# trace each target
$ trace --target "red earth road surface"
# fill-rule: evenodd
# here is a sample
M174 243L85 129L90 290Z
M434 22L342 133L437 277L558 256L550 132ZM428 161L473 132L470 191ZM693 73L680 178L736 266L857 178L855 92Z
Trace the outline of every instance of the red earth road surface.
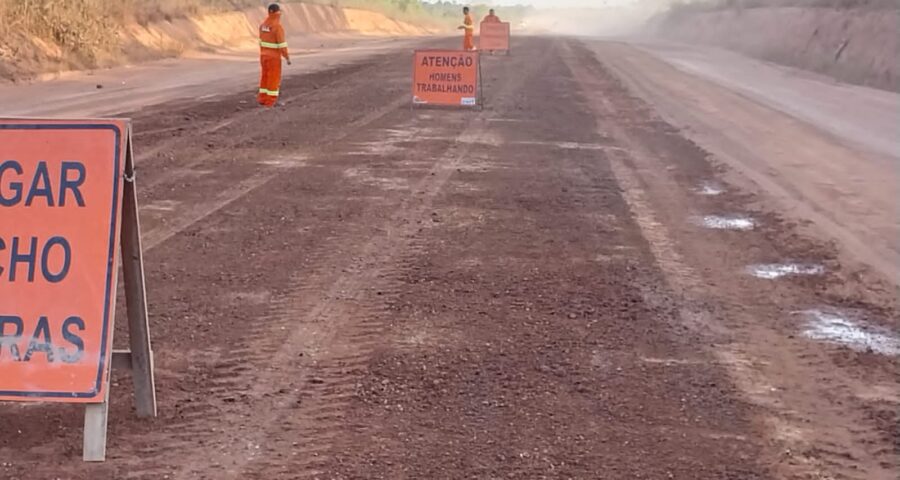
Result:
M158 105L133 112L160 416L151 422L133 417L127 375L114 375L107 463L83 464L80 459L82 410L60 405L0 405L0 477L88 479L431 479L494 478L661 479L894 479L898 470L898 356L809 339L800 312L827 307L862 315L875 326L897 329L896 308L887 295L873 295L868 278L844 274L842 253L832 244L807 233L772 207L765 195L729 183L731 171L665 121L608 66L604 57L579 40L538 37L515 39L513 57L484 57L485 110L409 109L409 55L378 55L286 80L284 106L267 112L255 108L248 93ZM822 263L825 275L764 281L744 274L747 265L788 259ZM702 229L694 219L713 213L746 213L758 222L754 230L737 232ZM702 181L723 186L721 196L697 195Z

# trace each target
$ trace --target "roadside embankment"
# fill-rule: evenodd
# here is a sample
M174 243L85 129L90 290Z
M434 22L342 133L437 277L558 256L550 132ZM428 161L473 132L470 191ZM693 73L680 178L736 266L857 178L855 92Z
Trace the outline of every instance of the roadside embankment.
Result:
M857 0L836 3L824 0L792 0L776 6L765 0L750 2L727 2L719 4L682 5L652 19L649 28L658 37L684 42L709 44L741 52L764 60L825 74L841 81L894 91L900 91L900 48L900 3L875 0Z
M257 43L257 27L267 14L263 7L226 12L172 16L146 21L133 19L121 20L122 16L93 13L84 6L71 9L64 5L58 10L47 10L39 28L30 28L24 15L15 15L10 9L15 2L8 0L0 1L0 28L0 80L15 81L67 71L101 68L183 55L193 51L216 51L254 48ZM319 4L289 3L284 8L283 22L290 35L341 35L406 36L432 34L436 28L394 19L377 12Z

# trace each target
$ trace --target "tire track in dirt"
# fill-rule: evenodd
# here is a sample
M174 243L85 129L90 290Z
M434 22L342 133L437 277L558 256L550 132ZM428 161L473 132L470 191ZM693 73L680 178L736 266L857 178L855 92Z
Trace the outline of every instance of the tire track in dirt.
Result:
M152 144L138 152L135 159L137 165L141 167L160 153L166 150L171 150L186 139L179 137L166 138L172 133L183 132L190 132L192 138L205 138L237 123L246 123L251 120L257 120L272 114L270 110L257 108L254 103L255 99L249 92L246 100L240 100L236 112L223 119L219 116L197 119L205 125L198 129L194 122L196 112L175 107L174 103L149 108L137 114L138 122L146 121L151 125L167 125L160 117L169 121L176 116L192 121L192 125L160 126L136 130L133 135L137 142ZM296 79L304 80L301 93L285 96L279 108L283 108L299 101L309 99L318 94L319 88L327 89L335 87L349 76L357 74L369 74L376 69L370 59L345 66L340 66L310 75L286 76L284 80L286 93L289 85L293 87ZM187 168L203 162L208 156L194 159L194 161L183 166ZM318 84L319 79L325 75L336 77L326 80L322 85Z
M709 301L718 302L717 294L681 254L669 227L658 220L653 203L644 192L667 192L666 202L673 211L690 212L690 204L683 191L675 195L666 162L631 133L622 119L627 118L628 98L585 48L570 41L565 48L565 59L581 85L582 93L601 121L601 128L625 148L609 153L613 169L632 211L660 266L673 286L686 297L680 319L685 325L705 335L713 345L712 351L751 400L764 408L760 427L773 442L768 454L769 462L778 466L780 478L806 478L889 479L897 460L896 455L876 446L889 442L868 420L864 411L854 406L854 393L868 387L846 376L824 373L823 366L831 363L827 353L817 346L785 344L781 334L764 323L735 321L747 316L730 312L726 303L710 310ZM790 395L775 386L780 378L815 378L828 374L827 388L815 384L791 389ZM723 322L715 317L730 313L734 318ZM753 308L748 299L742 309ZM790 451L803 454L792 458Z
M290 82L304 81L303 88L309 89L294 95L287 94L275 111L257 108L250 100L243 100L238 112L221 120L215 117L205 120L211 124L191 133L191 138L206 138L234 126L260 125L266 122L274 113L304 100L321 102L320 95L355 76L368 76L377 74L379 70L378 65L383 58L379 57L354 64L326 70L319 72L310 78L306 76L288 77L284 80L287 89ZM175 126L143 131L138 130L134 135L139 140L145 135L157 140L152 142L154 146L140 150L135 159L138 168L144 168L156 157L166 150L174 150L185 138L160 139L157 135L187 130L186 126ZM194 157L191 161L181 164L181 171L189 170L208 161L216 156L218 152L211 153ZM370 122L366 117L354 122L358 128ZM163 111L170 115L168 107L158 107L150 110L154 112ZM406 99L405 95L393 102L398 108ZM320 85L319 78L326 75L337 78L328 79ZM155 182L162 182L173 178L162 177ZM256 134L261 135L266 133L257 127ZM148 112L141 117L153 115Z
M474 458L516 479L542 472L551 477L573 457L588 467L647 457L644 467L665 474L665 459L728 473L713 478L761 478L745 455L756 447L742 423L722 415L742 411L699 346L682 347L667 337L666 308L652 308L654 302L684 305L681 321L719 347L745 331L711 319L735 307L703 292L707 275L721 280L721 269L700 275L693 256L674 235L653 194L669 179L666 161L631 136L633 123L645 122L644 111L627 109L626 97L591 58L577 58L578 49L548 38L521 40L531 54L504 59L502 70L487 71L489 103L485 112L407 113L394 98L359 81L335 86L336 114L316 117L324 103L275 111L272 132L256 136L257 121L244 118L210 135L231 138L217 150L237 160L229 163L184 142L178 146L200 158L213 173L152 171L148 198L167 209L146 232L156 285L151 298L160 302L158 361L166 416L149 425L126 418L131 405L116 399L110 462L103 466L70 466L77 454L59 445L74 434L53 430L59 422L50 417L46 444L3 447L5 452L22 453L12 474L69 478L268 478L333 478L342 460L373 478L381 468L354 454L378 420L358 416L360 384L371 381L379 352L394 346L398 329L396 305L419 286L410 284L442 270L412 270L452 242L489 241L500 251L503 237L523 232L544 243L517 247L523 265L545 268L544 278L498 280L519 295L496 305L520 322L475 323L493 335L515 324L518 338L545 350L524 353L502 343L453 360L496 362L483 370L495 379L524 376L528 418L489 402L505 392L482 376L459 377L485 389L458 402L502 432L540 433L566 451L548 455L522 449L540 444L527 436L503 439L510 445L485 447L474 454L508 454L504 460ZM494 177L479 186L499 189L494 198L463 198L462 208L496 207L501 214L522 215L481 237L432 235L449 181L478 175L479 160L470 158L486 146L510 148L493 167L521 169L514 175ZM600 232L622 227L624 206L604 164L607 156L656 259L681 299L656 298L670 295L653 266L639 265L646 273L632 274L631 264L649 257L642 251L598 269L580 268L578 275L603 274L597 279L569 276L547 258L526 258L551 252L564 261L596 253L592 242L641 240L632 226L627 236ZM719 353L719 361L760 398L775 398L766 377L783 365L795 375L824 355L803 350L779 356L781 345L763 326L751 331L756 342L773 341L767 365L757 359L758 350ZM561 66L560 51L579 82L593 114L586 118L576 100L528 105L529 98L552 95L547 86L568 90L569 79L544 83L544 68ZM399 459L454 477L437 456L418 465L406 454L437 455L452 447L437 430L426 446L377 458ZM566 114L588 122L595 117L609 145L589 143L597 137L564 138ZM847 437L822 444L824 461L868 462L870 456L840 460ZM861 449L885 449L864 420L850 440L872 441ZM407 61L386 64L385 80L406 78ZM537 126L540 114L559 120L545 143ZM548 325L569 330L547 345L528 336L549 332ZM490 127L524 119L535 121L525 133ZM443 271L451 278L434 288L466 288L465 275ZM586 442L576 434L602 432L611 443ZM378 97L364 109L342 96ZM682 193L671 198L672 208L685 210L691 206ZM227 99L202 109L211 114L231 108ZM646 399L661 392L693 394L688 398ZM489 308L494 301L489 292L468 292ZM550 419L556 405L569 406L568 417ZM494 281L506 273L499 251ZM788 428L809 418L785 415ZM847 401L852 396L841 390L827 400ZM567 153L580 150L597 151L595 157ZM607 218L609 206L617 206L618 218ZM766 405L767 411L783 412L784 405ZM719 335L708 335L707 329L721 325ZM618 330L649 339L627 339ZM423 381L425 372L414 372L409 378ZM572 403L552 403L555 394ZM574 419L592 426L565 425ZM197 175L203 182L181 184ZM526 186L501 183L526 180Z
M309 378L299 385L302 402L287 400L277 405L263 422L259 442L279 443L295 450L291 459L248 456L235 466L236 478L277 475L287 478L319 478L328 459L328 453L339 445L346 418L344 413L357 388L357 383L366 370L375 348L384 342L384 330L390 327L391 313L385 300L396 297L402 287L401 278L406 267L405 260L416 254L416 237L423 224L428 224L433 201L459 166L468 159L472 146L488 140L487 112L469 112L474 117L458 135L456 145L433 161L433 165L412 188L415 197L405 199L395 215L390 218L384 234L367 244L342 276L337 279L319 302L313 305L303 304L308 291L302 289L286 296L287 304L276 310L274 322L281 318L291 319L303 311L298 328L277 355L286 361L298 350L307 338L314 338L320 354ZM505 82L492 93L495 100L512 96L541 62L537 61L523 70L524 75ZM307 324L330 326L323 333L318 326L316 334L302 329ZM287 429L280 418L294 424L294 430ZM276 372L270 383L284 377L282 372ZM291 434L299 434L301 439L291 442ZM516 67L505 65L506 72ZM406 155L415 155L417 150L411 150ZM550 53L546 49L541 55L545 57ZM297 329L297 322L288 324Z
M264 186L292 165L276 161L267 162L256 162L257 168L250 176L232 184L226 189L218 191L211 197L205 196L184 202L163 212L166 222L144 231L144 246L148 251L201 220L257 189ZM140 192L151 191L169 184L177 184L185 179L211 183L218 182L217 178L204 179L206 173L195 168L214 162L222 155L220 147L191 158L176 167L150 173L149 181L139 183ZM351 121L343 129L333 130L326 135L319 137L309 150L314 151L317 146L345 140L408 102L408 95L404 94L393 98L386 104ZM276 112L253 108L227 118L192 134L188 139L205 138L227 128L233 131L250 132L251 139L265 134L265 129L257 127L262 116L275 114ZM347 81L347 75L367 75L377 72L385 58L379 57L361 64L341 68L334 72L326 71L318 74L338 77L325 83L321 88L326 89ZM186 139L174 139L152 148L139 155L139 174L153 168L142 163L164 149L174 149ZM278 115L284 117L282 110L297 102L308 99L319 92L319 86L287 99L279 109ZM248 141L247 135L243 134L239 138L244 142ZM318 98L316 102L327 103L327 99ZM302 157L305 151L293 155ZM249 157L255 152L244 152Z
M285 149L255 151L239 145L252 143L272 133L260 127L252 115L234 121L223 130L233 139L227 143L241 147L227 152L224 145L200 155L181 154L189 161L178 165L210 165L211 173L200 173L184 168L171 170L143 164L142 172L151 181L140 183L144 205L161 205L158 223L144 232L144 250L151 251L190 229L192 236L220 220L224 210L243 210L248 196L253 196L274 180L299 174L298 169L309 170L291 159L298 156L297 151L287 151L288 161L282 161ZM387 62L380 56L365 64L380 71L379 75L355 79L337 78L335 91L320 92L315 102L265 112L279 118L269 125L282 130L298 117L323 118L329 122L309 128L309 150L304 149L304 155L326 166L330 160L332 146L344 142L394 113L408 100L408 94L400 94L395 81L409 67L405 57ZM138 427L134 435L119 435L111 431L111 456L107 465L78 468L59 467L67 471L77 472L94 471L87 477L94 478L101 471L118 478L161 478L172 471L159 457L172 458L172 451L197 452L207 437L219 437L223 432L214 423L216 404L204 404L178 392L169 392L187 401L175 401L177 423L171 423L174 412L164 412L167 420L159 419L160 431L144 436L136 433L147 429ZM196 372L207 364L215 364L216 372L209 376L209 389L202 389L209 398L232 398L249 385L235 382L253 374L241 359L245 357L259 359L255 365L266 365L265 353L240 346L214 346L198 345L191 354L195 361L188 370ZM346 97L347 89L354 90L379 79L383 81L377 93L387 93L379 97L368 93L358 99L356 108L317 112L317 108L334 102L332 97ZM239 96L235 96L204 104L208 114L230 109ZM260 337L273 333L267 326L252 321L248 326L248 337ZM156 341L157 366L171 363L171 352L158 348L166 342ZM185 152L197 152L195 134L177 144ZM245 161L222 164L219 157L230 153ZM332 256L320 267L325 270L346 259ZM125 457L117 455L116 446L133 454ZM27 457L16 463L17 469L28 464ZM40 471L53 472L53 466L43 464ZM277 154L268 160L260 159L273 150ZM127 421L119 410L116 423ZM158 332L156 340L169 336L167 332ZM142 211L145 221L149 210L153 217L154 208ZM200 183L186 180L193 177L202 178ZM224 355L223 350L233 350L234 356ZM279 335L276 331L271 343L277 343ZM164 377L169 373L164 369L157 373ZM41 406L45 410L57 410L50 406ZM250 219L247 226L252 228L254 219ZM286 135L304 134L287 131ZM208 377L200 370L202 379Z
M132 473L137 477L165 473L175 478L225 478L220 475L235 475L241 464L255 459L268 438L280 428L278 414L306 397L308 389L325 390L327 399L336 400L336 396L327 394L329 383L302 375L310 358L323 342L327 344L339 332L333 329L350 321L363 332L354 333L355 338L377 334L357 310L367 311L349 292L364 290L365 283L374 281L373 273L358 278L364 267L395 239L393 233L376 243L371 243L353 255L351 264L346 263L348 259L326 246L314 255L309 267L314 273L299 274L289 292L270 301L271 312L251 323L241 342L216 360L209 393L212 397L237 399L239 403L267 403L263 412L241 414L246 420L238 421L239 431L227 427L210 429L210 405L201 404L182 410L183 421L173 439L173 445L191 446L199 442L216 444L224 438L232 439L221 451L206 455L203 462L194 461L162 467L142 463ZM148 248L159 245L179 232L282 175L291 175L294 169L288 168L273 174L255 176L240 183L234 191L225 191L207 204L195 206L188 210L192 215L179 214L180 221L146 233ZM326 141L338 143L398 111L398 99L367 115ZM308 158L309 163L326 162L336 154L332 151L325 156ZM318 414L325 421L334 408L333 403L326 401L325 411ZM325 273L333 269L343 272L338 277ZM284 373L295 369L300 373L286 377ZM330 426L319 431L326 439ZM309 352L298 360L297 352ZM350 231L344 235L361 235ZM339 237L331 242L343 242Z
M723 369L709 363L710 357L677 336L683 330L670 324L669 308L647 307L638 293L642 287L669 296L609 171L605 152L616 149L595 132L593 115L580 105L576 89L552 39L540 39L550 56L540 59L540 73L512 72L526 77L525 87L518 91L514 102L497 108L488 134L480 136L471 156L437 200L434 209L441 222L420 238L403 279L402 293L394 302L394 323L357 390L340 443L335 446L319 478L742 478L767 478L753 465L757 439L748 434L744 402L736 401ZM673 357L696 363L672 363Z
M270 301L269 311L249 324L238 343L207 358L214 368L208 375L208 397L227 402L194 402L179 406L178 421L171 432L154 433L153 445L136 446L141 456L126 462L130 477L211 478L250 477L282 471L286 478L295 478L299 471L316 471L317 453L341 431L343 402L366 365L370 351L391 316L383 302L395 294L408 243L421 223L429 224L428 205L454 171L453 165L465 159L469 146L479 141L480 132L487 129L483 120L470 121L471 116L484 117L488 113L456 112L449 115L460 120L445 137L461 139L447 150L415 160L419 167L414 185L378 230L367 243L358 244L366 233L353 226L332 232L328 242L312 251L302 272L298 272L286 289ZM358 165L371 165L369 158L357 156L347 134L378 139L377 123L396 131L408 128L405 111L395 109L383 115L370 111L373 123L357 128L360 122L347 123L340 128L342 142L327 138L321 142L331 148L307 157L303 169L288 169L276 178L281 182L293 175L348 155ZM195 453L191 459L171 455L165 465L141 459L159 457L174 448ZM148 231L148 236L159 246L173 228ZM415 158L423 152L407 139L400 139L407 156ZM231 210L262 191L257 187L248 195L230 199ZM298 453L297 458L263 458L273 451ZM517 88L515 81L502 86L495 94L500 97ZM233 419L229 425L215 425L210 419L220 415ZM206 212L206 221L194 225L208 223L217 212ZM375 203L364 216L371 216L379 206ZM387 197L397 197L395 190L388 190ZM294 431L286 427L297 421Z
M259 164L259 171L250 177L240 181L229 188L218 193L212 198L205 198L202 202L193 203L188 207L177 212L173 218L167 218L169 223L144 232L144 249L149 250L194 224L264 185L284 172L284 168L274 165L267 167L263 164ZM404 95L393 100L383 107L376 110L349 124L347 128L327 140L330 142L341 142L355 133L357 129L362 129L399 108L409 99ZM191 174L191 170L181 170L156 178L151 188L167 182L172 182ZM205 159L198 159L196 165L202 164Z
M601 50L610 56L605 65L643 98L651 99L665 118L672 118L672 112L677 112L679 121L694 125L710 125L716 133L712 135L705 131L692 134L725 163L751 183L750 188L762 190L778 204L779 211L790 211L795 218L812 221L820 232L839 241L848 258L865 265L864 269L892 284L892 292L900 280L900 259L890 242L883 241L897 236L890 228L893 219L891 199L897 195L896 183L889 174L879 175L878 164L892 160L858 152L854 148L835 144L835 140L790 115L778 112L726 87L700 80L702 95L697 94L697 79L655 59L649 54L625 45L604 45ZM711 115L722 104L735 104L725 122ZM749 149L747 139L766 138L766 142ZM781 145L792 144L791 158L786 162ZM860 197L858 185L867 185L870 194ZM657 82L664 78L664 91L658 91ZM835 198L843 199L840 206L829 203ZM697 102L697 109L682 107ZM805 178L799 182L798 169ZM812 170L802 166L817 165Z

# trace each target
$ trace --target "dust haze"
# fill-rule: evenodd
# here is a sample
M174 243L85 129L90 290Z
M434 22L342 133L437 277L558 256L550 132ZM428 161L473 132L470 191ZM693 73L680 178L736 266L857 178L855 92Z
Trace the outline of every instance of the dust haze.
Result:
M586 8L552 8L535 11L525 19L522 28L538 34L634 39L659 44L705 46L729 50L762 60L823 74L842 81L900 93L900 44L897 40L897 16L900 12L900 4L893 0L604 0Z
M580 36L625 36L637 34L644 31L650 19L668 10L673 2L669 0L620 1L609 1L597 2L598 6L590 7L552 8L538 10L525 19L525 28L536 33L558 34Z

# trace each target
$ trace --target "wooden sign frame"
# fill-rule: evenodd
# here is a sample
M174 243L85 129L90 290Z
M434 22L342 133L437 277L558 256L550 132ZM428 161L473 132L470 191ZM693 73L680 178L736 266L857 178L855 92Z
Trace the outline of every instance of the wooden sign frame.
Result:
M123 199L122 203L121 256L130 348L126 350L113 350L110 368L117 370L130 370L133 382L136 413L139 418L157 417L157 406L153 354L151 346L142 248L141 243L132 137L130 125L126 134ZM83 459L87 462L105 461L106 457L110 378L107 374L106 394L102 403L86 405L84 422Z
M479 50L489 52L492 57L496 51L504 51L506 56L511 55L512 46L511 37L511 24L508 22L499 22L495 23L487 22L482 22L479 26L479 44L478 46ZM484 25L505 25L506 29L506 40L507 48L503 49L492 49L484 46L482 42Z
M115 145L111 211L107 210L112 219L109 234L109 255L103 271L106 281L102 334L97 365L93 391L33 391L12 383L13 389L4 395L4 400L15 401L19 400L76 403L85 405L83 441L83 460L90 462L106 460L110 381L111 370L130 370L134 386L134 397L136 412L139 417L157 417L153 354L151 347L135 175L131 122L127 119L79 120L0 118L0 130L46 131L58 130L67 132L88 131L112 131L115 135ZM118 264L114 264L116 239L118 239L128 324L129 350L112 350L113 342ZM121 185L121 197L116 193Z

